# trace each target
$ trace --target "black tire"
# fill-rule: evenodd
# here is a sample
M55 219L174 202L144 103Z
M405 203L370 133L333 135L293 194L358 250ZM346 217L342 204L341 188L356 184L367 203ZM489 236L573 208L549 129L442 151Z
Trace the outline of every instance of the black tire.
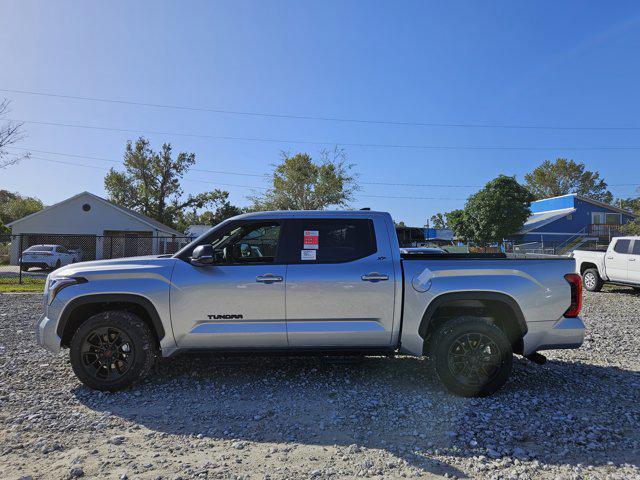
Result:
M511 373L513 360L513 351L509 339L499 328L482 318L467 316L450 319L438 328L431 338L429 352L436 374L446 389L452 393L465 397L484 397L492 394L504 386ZM462 348L466 344L468 348Z
M21 270L26 272L27 271L29 270L29 266L23 265L20 268Z
M122 390L134 384L144 378L152 367L157 355L154 339L148 325L136 315L123 311L106 311L93 316L81 324L71 340L70 351L70 358L73 369L79 380L92 389L112 392Z
M61 264L61 260L59 259L58 259L55 264L54 269L56 269L60 268Z
M589 291L594 292L600 292L604 284L603 280L601 278L597 269L586 269L582 275L584 288Z
M636 293L640 293L640 287L633 287L633 288Z

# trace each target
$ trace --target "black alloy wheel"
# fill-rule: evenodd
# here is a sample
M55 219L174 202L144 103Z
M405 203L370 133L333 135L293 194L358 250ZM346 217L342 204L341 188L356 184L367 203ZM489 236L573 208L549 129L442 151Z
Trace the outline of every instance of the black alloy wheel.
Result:
M134 361L135 355L131 340L127 334L117 328L111 327L101 327L94 330L87 335L83 343L81 352L83 365L88 373L95 378L99 380L117 380L123 377L130 369Z
M513 348L506 334L498 326L487 319L471 316L461 316L447 320L437 328L428 340L427 350L436 374L446 389L457 395L467 397L480 397L489 395L500 389L507 381L511 372L513 360Z
M136 315L130 312L117 310L98 313L85 320L74 333L70 345L70 360L75 374L84 384L93 389L104 391L117 391L125 389L144 378L153 365L158 353L158 344L148 324Z
M489 382L495 378L499 372L502 354L498 346L490 337L481 333L467 333L460 336L454 340L449 349L448 356L448 364L450 372L460 383L470 386L478 386Z

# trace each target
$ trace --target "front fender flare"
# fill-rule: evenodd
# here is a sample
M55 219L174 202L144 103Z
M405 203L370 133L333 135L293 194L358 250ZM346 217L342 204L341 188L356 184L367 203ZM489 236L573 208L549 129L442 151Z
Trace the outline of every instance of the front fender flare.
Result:
M65 307L60 316L56 331L59 337L62 338L68 321L72 314L77 308L93 304L110 303L132 303L141 307L147 312L160 341L165 337L165 331L161 319L155 307L151 301L145 297L134 294L124 294L110 293L102 294L99 293L95 294L89 294L78 297L70 301Z

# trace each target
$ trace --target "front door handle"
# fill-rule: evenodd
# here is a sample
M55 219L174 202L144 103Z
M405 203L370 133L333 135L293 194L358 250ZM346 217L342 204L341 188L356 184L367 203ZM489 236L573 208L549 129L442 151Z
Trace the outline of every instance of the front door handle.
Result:
M256 282L264 283L271 284L269 283L281 282L283 281L283 277L281 276L270 274L266 274L264 275L260 275L256 277Z
M375 282L388 280L388 275L382 274L375 272L364 275L360 278L364 281Z
M636 261L636 259L634 258L629 258L629 261Z

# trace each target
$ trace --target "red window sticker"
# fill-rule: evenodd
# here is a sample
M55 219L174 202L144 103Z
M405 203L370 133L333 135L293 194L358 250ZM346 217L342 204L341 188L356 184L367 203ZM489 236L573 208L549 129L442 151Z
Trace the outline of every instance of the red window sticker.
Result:
M304 241L303 243L304 249L319 249L319 231L305 230L304 233Z

